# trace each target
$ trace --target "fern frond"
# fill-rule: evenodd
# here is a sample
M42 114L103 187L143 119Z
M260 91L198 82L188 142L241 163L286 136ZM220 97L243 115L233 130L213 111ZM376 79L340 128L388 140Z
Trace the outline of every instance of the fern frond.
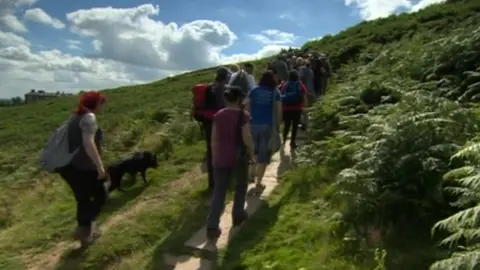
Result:
M445 230L451 232L459 231L465 228L472 228L480 226L480 205L466 209L459 212L447 218L436 223L431 231L441 230Z
M463 158L472 159L478 161L480 158L480 143L476 143L474 144L469 146L462 149L452 156L452 159L459 158Z
M444 180L451 180L456 179L470 175L477 171L477 168L473 166L466 166L458 168L457 168L450 171L446 173L443 177Z
M477 269L480 265L480 250L474 250L470 251L454 253L450 258L444 260L438 261L431 265L430 270L472 270Z
M478 192L480 192L480 172L476 172L478 173L476 174L459 179L456 180L458 183L465 187L470 188Z

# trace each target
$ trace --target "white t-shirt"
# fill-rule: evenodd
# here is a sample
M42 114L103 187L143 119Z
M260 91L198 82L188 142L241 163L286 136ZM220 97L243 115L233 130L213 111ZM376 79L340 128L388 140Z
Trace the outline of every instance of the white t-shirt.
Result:
M248 74L248 78L250 83L250 89L253 89L256 85L254 76L250 74Z
M247 75L250 90L254 88L256 84L253 75L249 74L245 72ZM228 82L228 85L231 85L235 79L239 72L236 72L232 74Z

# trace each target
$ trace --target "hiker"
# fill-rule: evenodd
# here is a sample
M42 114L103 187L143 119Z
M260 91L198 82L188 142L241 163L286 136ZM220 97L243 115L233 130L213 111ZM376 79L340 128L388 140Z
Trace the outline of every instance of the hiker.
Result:
M284 128L283 131L283 142L286 142L289 131L290 133L290 128L292 129L291 134L290 147L293 149L297 147L296 143L296 139L298 128L300 121L303 109L307 99L307 89L305 85L301 82L298 72L294 70L289 72L289 76L288 81L281 85L280 90L282 94L282 103Z
M325 75L321 85L322 93L325 94L327 90L329 80L332 74L332 70L330 62L325 54L321 54L320 57L320 58L325 69Z
M285 61L286 59L286 55L284 54L282 54L277 57L277 59L272 63L272 67L276 70L279 81L286 81L288 78L288 72L289 70L287 65Z
M267 66L266 70L269 71L273 72L275 76L276 75L277 77L277 71L273 65L272 63L268 63Z
M97 125L95 114L98 113L106 101L104 95L96 91L89 91L82 94L78 105L74 112L68 127L68 147L72 153L78 147L78 151L73 157L70 163L66 166L59 169L60 176L67 182L74 194L77 204L77 222L78 226L75 232L75 238L81 242L82 248L92 244L94 240L100 236L100 231L94 228L93 222L100 212L106 201L107 197L107 193L104 184L107 178L104 166L101 157L102 131Z
M289 69L291 70L296 68L296 64L297 58L295 55L293 55L290 60L290 62Z
M194 118L201 124L206 142L206 168L208 176L208 190L212 191L214 186L212 161L211 140L213 117L215 113L224 107L224 99L223 95L225 90L226 83L229 79L230 74L227 68L221 67L217 69L214 81L212 84L200 84L195 86L192 90L194 97L194 105L192 111Z
M297 57L296 60L294 67L295 70L299 71L300 67L303 65L304 59L301 57Z
M315 100L314 78L314 74L312 69L308 60L304 60L302 64L298 69L298 73L301 81L306 87L308 92L308 96L309 102L313 103Z
M297 58L297 65L296 69L302 82L307 88L307 95L305 99L304 109L302 110L301 119L300 117L301 130L306 131L308 124L308 113L305 109L309 107L314 101L314 97L315 95L310 91L314 90L312 85L310 85L310 90L309 92L309 87L307 86L307 82L308 82L313 85L313 71L308 67L307 66L307 60L306 60L302 58Z
M327 85L328 85L328 80L331 75L331 66L328 60L324 54L320 54L315 52L313 55L315 60L314 61L314 86L317 97L322 95L325 93Z
M245 95L245 97L252 88L253 88L251 84L251 79L249 75L251 75L246 72L247 71L241 70L232 75L229 80L228 82L228 86L234 86L239 88Z
M263 73L258 86L251 90L246 100L246 110L251 114L251 125L252 135L254 142L254 150L257 162L254 174L255 184L256 182L255 188L259 191L264 188L262 181L267 166L270 162L272 153L269 148L269 142L271 138L278 129L281 123L282 115L281 95L277 88L278 84L275 74L271 71L267 71Z
M249 113L240 108L245 96L244 92L238 87L233 87L228 89L224 92L226 107L215 114L213 121L212 146L213 156L214 177L215 183L213 194L211 200L209 213L207 219L207 239L213 239L218 238L221 233L219 226L220 218L225 206L225 199L232 176L236 178L235 192L232 213L233 226L241 225L248 217L248 215L244 208L248 184L248 165L249 161L255 162L255 158L253 154L253 143L251 135L249 122L250 118Z
M254 67L250 62L244 64L244 69L247 74L248 74L248 78L250 83L250 90L254 88L256 85L255 79L253 75Z
M239 71L240 71L240 67L236 64L232 64L234 65L230 65L229 70L229 71L231 75L232 76Z

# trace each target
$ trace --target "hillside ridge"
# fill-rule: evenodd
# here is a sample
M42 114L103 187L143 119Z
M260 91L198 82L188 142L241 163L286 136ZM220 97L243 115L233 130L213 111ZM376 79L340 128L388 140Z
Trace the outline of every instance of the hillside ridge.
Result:
M334 67L335 75L327 94L309 112L311 119L307 144L298 150L296 167L281 177L278 189L226 249L220 252L217 263L220 269L395 269L476 269L480 260L476 246L478 225L474 221L479 200L475 194L478 188L478 124L480 89L480 2L473 0L459 0L431 6L416 13L394 15L387 18L360 23L337 34L307 43L300 49L325 52ZM133 185L125 194L113 194L98 223L104 223L118 213L134 209L145 198L159 198L127 219L122 219L82 256L74 257L75 269L161 269L159 256L167 251L182 252L185 239L202 226L207 211L203 176L198 174L199 180L177 187L174 181L200 163L205 147L197 124L189 120L190 90L195 83L212 81L215 66L146 84L105 90L108 102L99 119L106 135L105 158L108 162L138 149L149 149L160 154L173 145L173 156L168 160L162 159L160 169L149 171L150 186ZM26 269L31 259L69 239L74 223L74 203L65 184L55 176L38 171L37 154L51 131L69 115L78 97L62 97L26 106L1 108L0 145L0 186L4 192L0 196L0 269ZM72 255L66 250L59 259L57 269L72 269ZM257 78L267 65L269 58L253 61ZM460 246L438 245L442 240L446 245L459 240ZM179 192L168 189L172 184Z

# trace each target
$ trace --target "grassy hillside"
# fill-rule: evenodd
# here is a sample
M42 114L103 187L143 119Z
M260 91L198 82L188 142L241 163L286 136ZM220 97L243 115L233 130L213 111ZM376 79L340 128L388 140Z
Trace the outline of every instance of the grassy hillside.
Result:
M303 47L328 52L336 69L336 83L322 101L311 111L312 125L310 136L312 143L301 151L298 160L300 166L285 177L285 184L269 206L265 208L224 255L224 267L239 269L374 269L427 269L433 262L454 256L449 260L436 263L432 269L475 269L479 268L478 237L478 145L473 144L478 140L478 94L480 90L480 2L464 0L433 6L414 14L404 14L361 24L319 41L309 42ZM432 238L432 228L437 222L454 214L466 207L473 207L437 224Z
M305 44L304 48L324 51L330 56L335 69L335 79L327 95L311 110L312 126L309 136L312 143L299 150L298 167L286 174L280 187L267 206L247 223L229 248L221 252L218 262L219 269L384 269L426 269L437 260L436 269L474 269L478 254L473 244L477 243L478 194L477 159L478 109L476 103L480 93L480 2L475 0L457 0L434 6L413 14L404 14L360 24L333 36ZM192 170L203 155L203 144L196 124L189 121L190 89L193 84L212 79L214 69L206 69L148 84L104 91L109 101L100 119L106 135L106 159L111 160L141 147L162 153L172 144L175 154L158 169L148 173L153 183L146 189L139 182L122 196L114 194L100 220L107 232L88 252L80 257L71 254L67 241L74 224L74 203L65 184L54 176L38 172L36 165L37 155L51 130L68 116L76 100L69 97L21 107L0 109L0 269L29 269L35 265L47 270L55 254L61 257L56 269L162 269L159 258L163 251L178 250L186 237L203 223L206 208L203 190L205 181L195 181L203 176ZM439 224L439 229L431 238L431 229L439 221L471 206L475 207ZM451 249L436 244L448 236L447 242L459 240ZM452 257L458 268L446 259L455 251L462 255L469 251L468 256ZM264 60L255 62L257 74L266 66Z
M214 67L148 84L105 90L108 103L99 117L99 122L105 133L105 157L107 162L127 155L137 149L151 150L162 155L173 145L174 150L171 160L161 162L160 169L150 171L148 176L153 182L147 189L140 182L124 195L114 193L99 223L103 223L113 216L126 214L139 204L147 202L152 205L136 211L132 217L116 225L122 232L122 236L105 236L86 258L81 267L98 267L112 263L120 254L129 253L143 242L147 248L160 241L185 219L189 218L189 214L201 214L195 207L204 207L205 198L201 191L206 181L192 181L204 176L189 172L198 165L204 154L204 144L197 124L189 119L189 109L191 105L191 87L196 83L212 81L214 74ZM70 239L71 232L75 224L74 201L67 186L55 175L38 171L38 154L52 130L68 118L79 97L65 97L32 105L0 108L0 195L0 269L25 269L46 251L54 250L63 241ZM259 73L265 63L259 60L256 64ZM191 204L177 203L190 200ZM145 224L145 217L152 218ZM196 222L202 223L203 217Z

